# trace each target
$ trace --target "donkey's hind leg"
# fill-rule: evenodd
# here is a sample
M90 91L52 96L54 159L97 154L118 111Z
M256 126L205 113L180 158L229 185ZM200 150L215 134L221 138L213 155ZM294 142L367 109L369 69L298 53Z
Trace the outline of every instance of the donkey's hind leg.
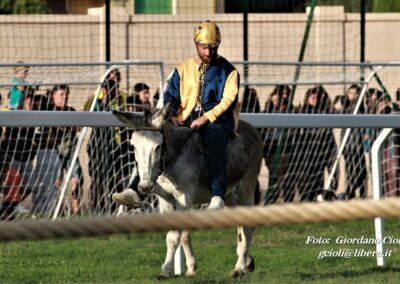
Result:
M230 272L230 276L234 278L240 277L242 275L247 271L252 272L254 269L254 262L253 258L249 254L250 246L252 241L254 229L246 226L241 226L243 227L238 227L237 232L237 252L238 258L234 269Z
M247 271L252 272L254 269L254 259L249 255L250 247L253 238L254 228L246 226L242 226L237 228L237 252L238 258L234 269L231 271L230 276L235 278L239 277ZM258 177L254 175L243 179L237 188L236 194L238 206L253 206L255 202L255 191L257 188L258 181Z
M176 230L172 230L167 233L166 239L167 251L166 255L165 260L162 266L162 270L158 278L161 279L165 279L170 277L173 269L174 259L175 252L179 244L181 236L181 231ZM159 197L159 204L161 213L170 212L174 210L174 206L163 198Z

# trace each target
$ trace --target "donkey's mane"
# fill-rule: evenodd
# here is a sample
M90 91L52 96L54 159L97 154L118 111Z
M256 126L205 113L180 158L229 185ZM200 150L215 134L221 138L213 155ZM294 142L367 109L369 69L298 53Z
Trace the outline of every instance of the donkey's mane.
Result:
M193 129L186 127L176 127L169 121L164 124L162 131L164 136L164 144L165 148L164 157L164 161L168 161L172 160L175 156L179 155L181 151L185 146L185 145L190 139L194 131Z

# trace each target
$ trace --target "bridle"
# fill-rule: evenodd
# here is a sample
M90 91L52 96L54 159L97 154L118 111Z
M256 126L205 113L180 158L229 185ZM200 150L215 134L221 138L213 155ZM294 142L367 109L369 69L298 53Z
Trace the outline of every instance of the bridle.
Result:
M196 129L190 129L190 131L188 135L183 141L180 145L178 150L175 153L175 155L166 160L165 154L166 146L165 136L163 130L163 128L149 127L141 127L139 128L135 128L135 131L145 131L158 132L162 134L163 136L163 141L161 145L161 154L160 167L158 170L158 176L162 174L161 173L166 171L170 169L174 164L179 155L183 150L189 140L196 131Z

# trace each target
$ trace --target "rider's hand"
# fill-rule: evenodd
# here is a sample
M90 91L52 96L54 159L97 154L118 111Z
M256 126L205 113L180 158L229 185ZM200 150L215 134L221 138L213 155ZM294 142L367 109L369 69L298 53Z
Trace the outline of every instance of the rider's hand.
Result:
M202 126L209 122L208 118L204 115L200 117L195 120L191 123L190 128L194 129L198 129Z
M183 123L178 121L177 117L171 117L170 119L172 123L174 126L178 126L183 125Z

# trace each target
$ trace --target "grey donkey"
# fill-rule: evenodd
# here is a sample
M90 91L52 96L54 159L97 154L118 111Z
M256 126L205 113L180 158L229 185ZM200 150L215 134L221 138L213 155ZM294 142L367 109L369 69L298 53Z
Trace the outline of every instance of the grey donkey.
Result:
M145 193L154 192L158 196L161 213L177 210L186 210L197 204L209 203L210 195L209 176L205 154L200 136L196 131L186 127L175 127L169 120L172 108L168 105L160 109L154 110L146 109L143 116L132 113L114 111L114 115L134 130L131 139L131 143L134 147L135 156L140 177L139 190ZM261 138L256 130L249 124L243 121L239 121L237 132L239 136L231 138L226 150L228 155L227 178L228 187L225 202L227 206L248 206L257 205L259 193L258 178L261 165L263 145ZM169 278L173 271L173 258L178 245L181 244L185 253L187 270L185 276L195 276L196 260L192 247L190 233L185 230L181 231L171 230L166 235L167 252L159 278ZM254 268L254 261L249 252L252 240L254 228L245 226L237 228L237 252L238 258L234 268L230 273L230 277L239 277L247 271L253 272Z

